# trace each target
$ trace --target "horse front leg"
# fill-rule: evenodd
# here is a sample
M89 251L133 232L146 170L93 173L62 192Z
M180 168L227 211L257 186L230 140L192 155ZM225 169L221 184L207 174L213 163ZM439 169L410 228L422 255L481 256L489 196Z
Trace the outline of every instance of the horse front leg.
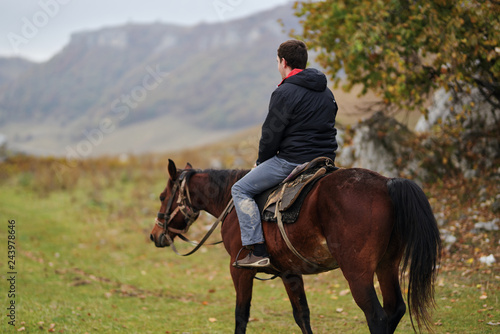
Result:
M242 334L246 333L246 328L249 320L254 278L256 273L254 270L242 269L238 269L231 266L231 274L236 293L235 322L235 334Z
M294 318L297 324L300 328L304 334L309 334L313 332L310 326L310 313L306 297L302 275L290 274L286 274L281 277L289 298L292 305Z

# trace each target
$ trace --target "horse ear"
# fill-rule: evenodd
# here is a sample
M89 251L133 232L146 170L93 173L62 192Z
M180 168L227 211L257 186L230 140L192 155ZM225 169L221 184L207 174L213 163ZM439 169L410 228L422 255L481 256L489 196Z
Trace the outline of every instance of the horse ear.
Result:
M170 159L169 158L168 170L170 177L173 181L175 181L177 177L177 169L175 163Z
M187 163L185 167L185 169L192 169L193 168L191 164L188 162Z

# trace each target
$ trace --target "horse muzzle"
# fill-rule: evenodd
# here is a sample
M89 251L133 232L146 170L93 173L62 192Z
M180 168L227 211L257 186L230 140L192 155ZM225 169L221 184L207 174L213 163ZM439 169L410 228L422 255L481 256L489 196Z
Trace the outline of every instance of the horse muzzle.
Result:
M150 240L154 243L156 247L162 248L170 246L171 242L170 240L172 240L163 232L157 237L156 238L154 234L150 234Z

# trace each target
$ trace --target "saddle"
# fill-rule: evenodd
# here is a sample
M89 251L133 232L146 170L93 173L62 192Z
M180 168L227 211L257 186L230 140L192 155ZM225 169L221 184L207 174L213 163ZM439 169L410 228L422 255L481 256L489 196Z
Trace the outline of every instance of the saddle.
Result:
M301 207L306 196L316 183L323 177L339 169L330 158L320 157L298 166L293 171L285 180L276 186L255 197L255 200L261 213L262 220L270 222L276 222L278 210L281 212L281 218L284 223L294 223L297 219L299 215Z

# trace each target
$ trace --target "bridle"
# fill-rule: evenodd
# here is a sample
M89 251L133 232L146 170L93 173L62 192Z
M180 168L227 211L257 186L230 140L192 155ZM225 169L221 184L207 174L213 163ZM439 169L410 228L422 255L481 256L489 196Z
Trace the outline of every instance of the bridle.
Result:
M165 208L165 212L158 212L155 222L163 231L160 237L160 244L163 238L166 238L172 249L177 254L183 256L187 256L192 254L198 250L206 241L217 227L220 222L223 222L234 206L232 198L222 213L217 219L209 230L199 243L193 242L186 238L183 234L188 232L189 228L198 217L201 212L192 206L187 179L188 171L184 170L174 182L172 189L172 194L167 203ZM183 240L196 246L194 249L187 253L181 254L177 251L172 238L168 234L169 231L178 235ZM187 226L181 230L170 226L170 224L180 211L183 215ZM179 193L177 203L177 207L170 213L177 190ZM221 241L210 244L215 245L221 243Z
M187 182L187 171L183 171L180 175L174 182L172 189L172 194L166 205L165 212L158 212L157 217L155 221L158 226L163 229L163 235L171 244L173 241L170 237L167 232L171 232L177 234L182 237L182 234L187 233L194 221L198 218L200 211L193 208ZM170 226L171 222L180 211L183 215L187 226L181 230ZM179 193L177 200L177 207L170 213L177 190ZM160 221L164 219L164 222Z

